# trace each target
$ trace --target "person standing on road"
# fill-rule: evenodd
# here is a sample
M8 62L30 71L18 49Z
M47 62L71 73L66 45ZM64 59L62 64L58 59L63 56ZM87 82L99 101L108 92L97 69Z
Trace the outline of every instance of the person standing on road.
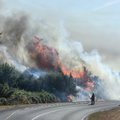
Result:
M91 99L91 105L94 105L95 103L95 94L93 92L92 95L90 99Z

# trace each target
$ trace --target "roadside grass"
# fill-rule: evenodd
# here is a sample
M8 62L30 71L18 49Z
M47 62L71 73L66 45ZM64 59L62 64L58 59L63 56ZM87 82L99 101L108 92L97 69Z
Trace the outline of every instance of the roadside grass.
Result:
M23 105L0 105L0 111L6 110L10 109L21 108L32 106L36 105L34 104L25 104Z
M0 105L0 110L9 109L14 107L16 106L8 106Z
M88 119L89 120L120 120L120 107L116 107L118 108L115 108L111 110L100 112L95 113L89 116Z
M65 103L60 102L62 103L57 102L59 103L48 103L34 104L24 104L10 105L0 105L0 111L2 111L6 110L4 111L14 109L19 109L29 107L34 107L38 106L41 107L39 106L46 107L55 107L60 106L58 107L63 106L64 106L72 104L73 104L75 103L71 103L65 102L67 103L63 102Z

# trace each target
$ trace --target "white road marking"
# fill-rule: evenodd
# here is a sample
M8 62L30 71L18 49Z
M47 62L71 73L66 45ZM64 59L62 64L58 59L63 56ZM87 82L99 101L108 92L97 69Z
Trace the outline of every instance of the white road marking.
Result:
M18 111L14 111L13 113L8 116L5 120L7 120L17 112Z
M59 109L59 110L50 111L50 112L43 113L31 119L34 120L35 120L40 117L48 114L56 112L61 110L63 109Z

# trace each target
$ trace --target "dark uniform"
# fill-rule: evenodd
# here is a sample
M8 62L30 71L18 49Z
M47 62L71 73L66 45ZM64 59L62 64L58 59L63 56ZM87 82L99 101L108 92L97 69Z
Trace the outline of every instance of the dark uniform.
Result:
M94 105L95 103L95 94L93 93L90 99L91 99L91 105Z

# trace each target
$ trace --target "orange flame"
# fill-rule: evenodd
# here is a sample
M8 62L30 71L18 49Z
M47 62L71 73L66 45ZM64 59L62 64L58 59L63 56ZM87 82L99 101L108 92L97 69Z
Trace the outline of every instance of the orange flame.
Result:
M39 68L50 70L53 69L51 70L56 70L61 69L64 75L66 75L70 76L70 74L73 78L77 79L80 78L83 82L84 86L85 84L86 90L90 91L93 90L94 86L94 82L91 81L89 75L87 74L88 72L86 68L87 67L83 67L83 69L81 70L77 70L71 69L65 66L61 61L59 57L59 55L56 49L55 49L51 47L49 47L41 42L42 39L38 38L40 37L35 36L34 39L32 47L32 50L30 47L31 58L35 61L36 61L37 64Z
M40 37L35 36L33 40L34 40L33 47L33 51L31 53L31 57L36 60L38 65L40 68L49 69L53 69L57 70L59 67L65 75L72 75L73 78L79 78L83 77L84 73L83 71L78 71L69 69L64 65L62 64L60 60L59 55L56 49L49 47L48 46L43 44L41 41L43 39L38 38Z
M68 75L68 76L72 75L73 78L80 78L84 76L84 72L83 71L79 71L68 69L66 66L62 65L61 64L62 73L63 71L64 75Z
M53 48L49 47L46 45L44 45L38 37L35 37L33 43L31 51L30 49L31 58L37 63L38 67L49 70L52 69L58 69L59 67L59 58L57 50Z

